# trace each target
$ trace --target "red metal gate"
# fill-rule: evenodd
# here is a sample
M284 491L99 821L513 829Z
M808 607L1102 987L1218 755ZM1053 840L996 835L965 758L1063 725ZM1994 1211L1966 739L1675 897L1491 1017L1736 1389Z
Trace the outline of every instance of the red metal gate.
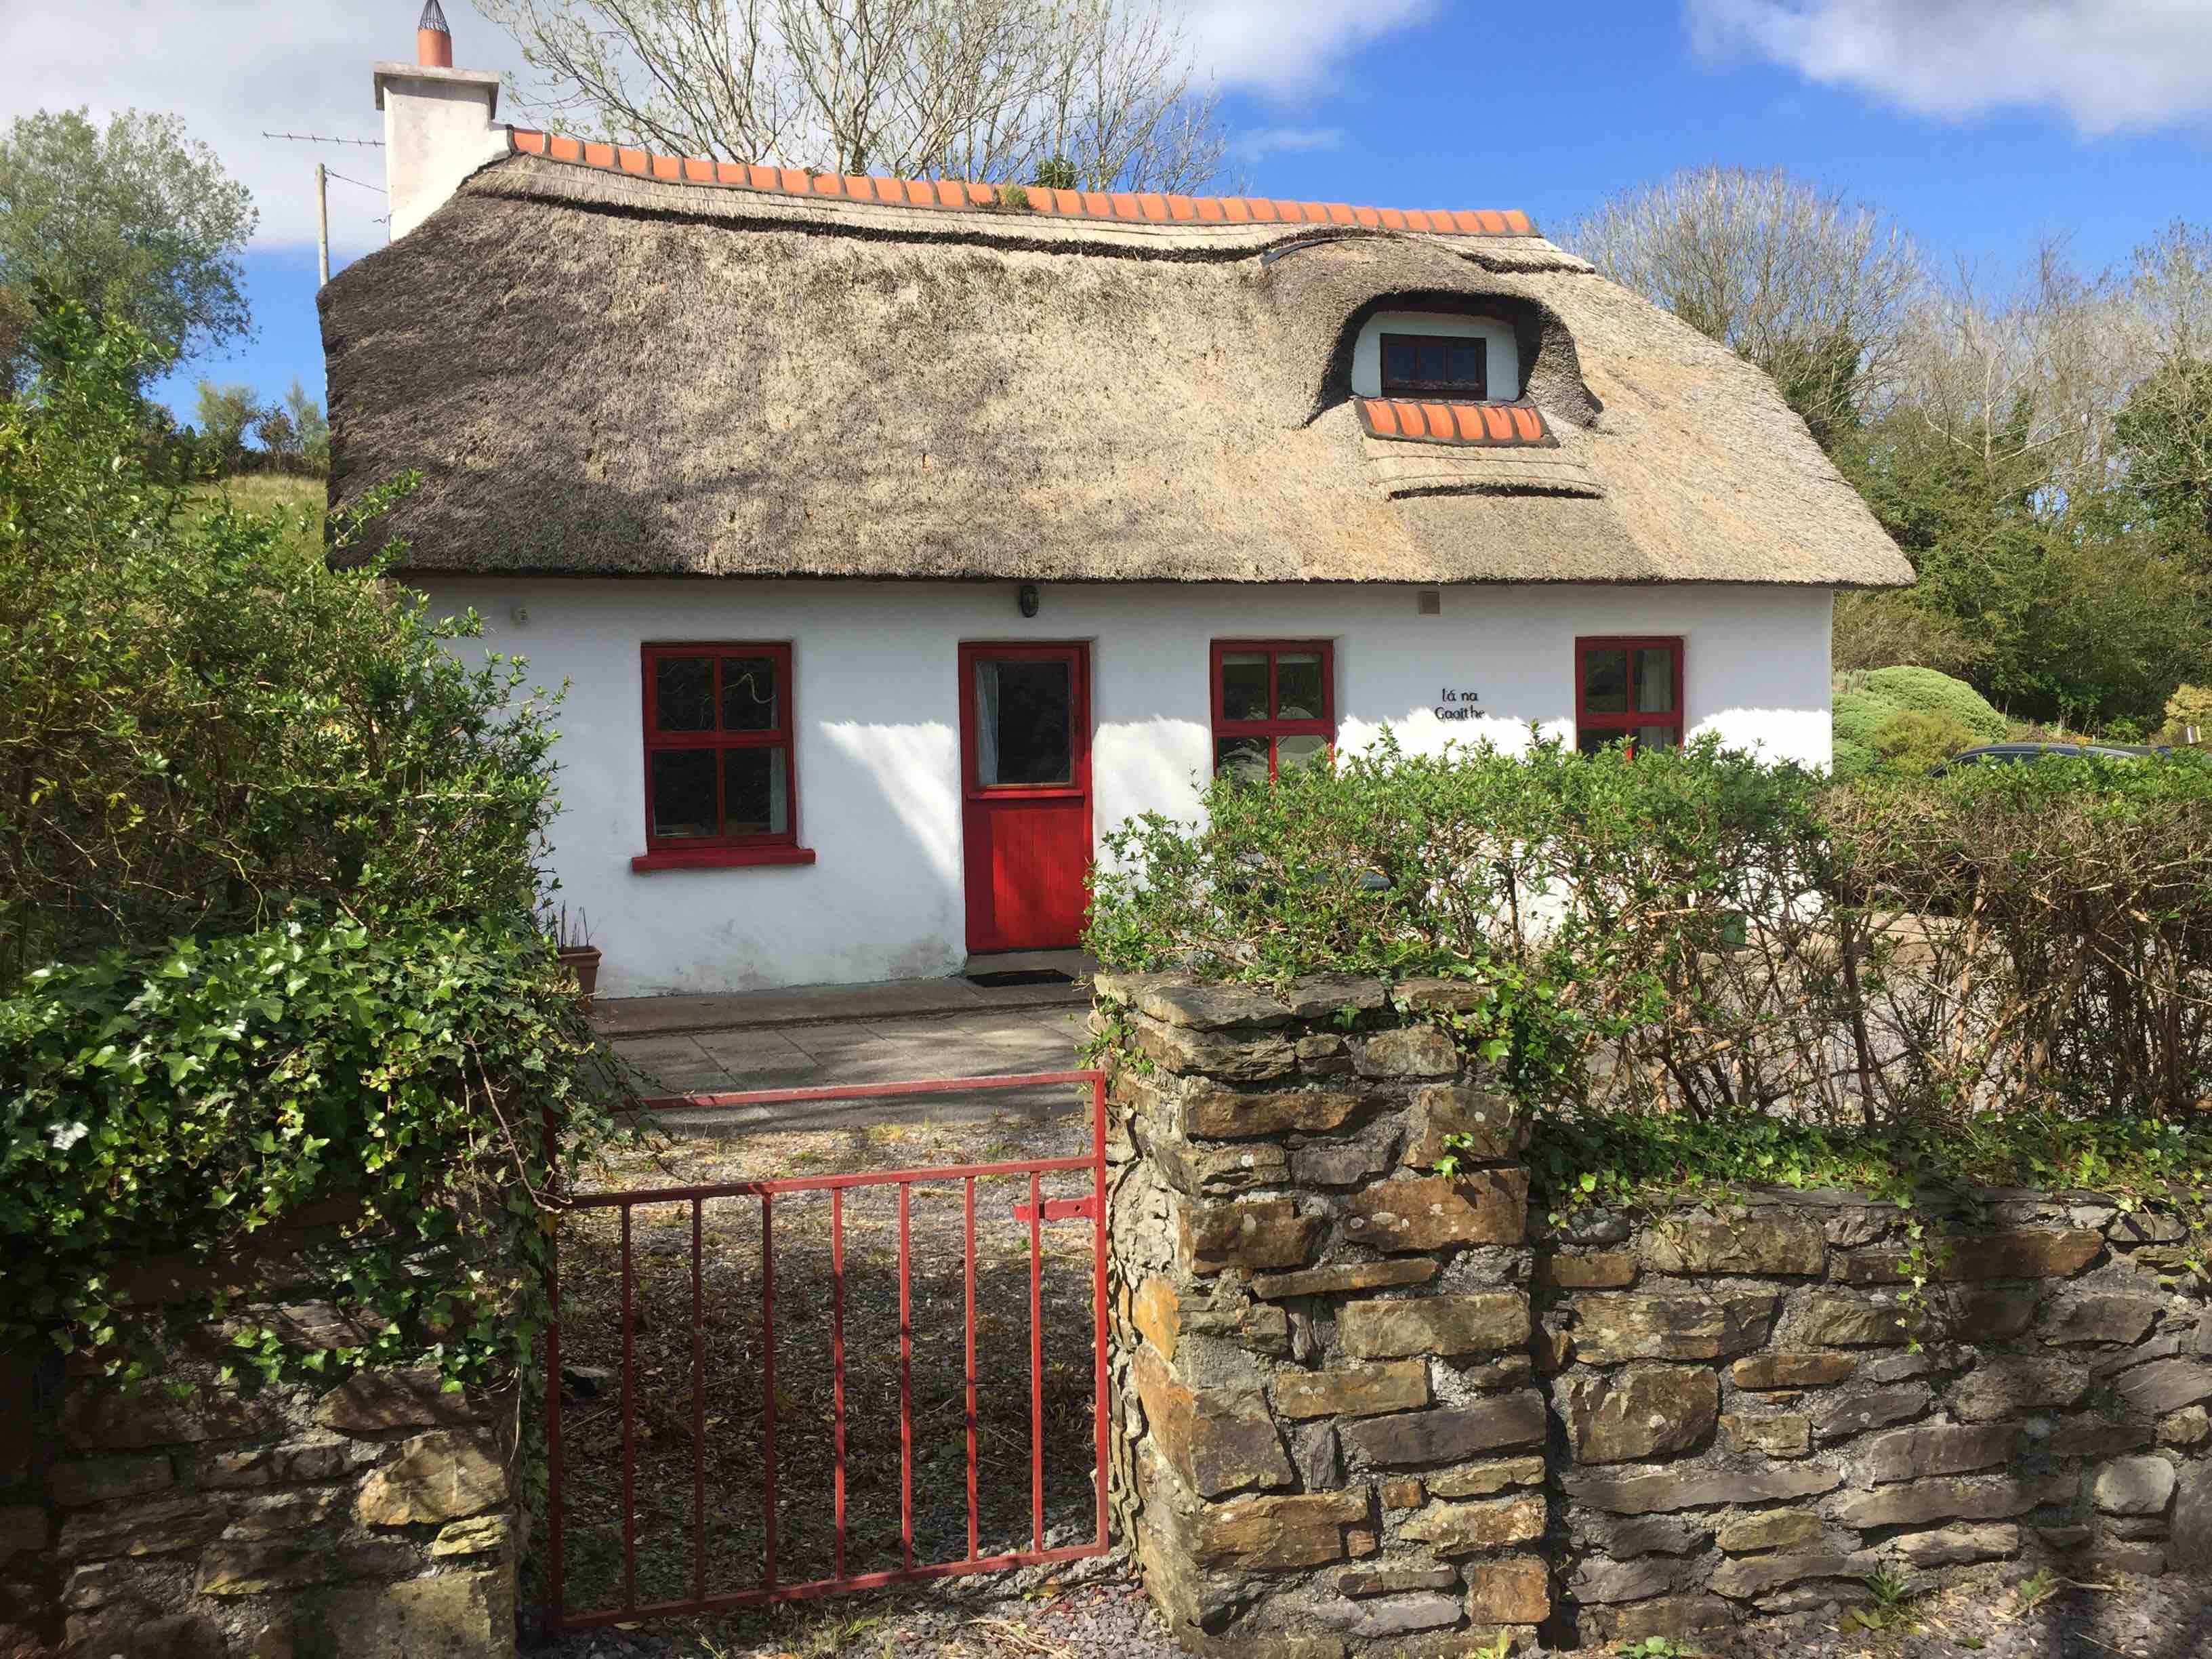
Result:
M1085 1156L568 1195L564 1210L617 1209L620 1216L622 1596L617 1604L574 1611L568 1607L559 1272L554 1272L547 1341L547 1629L569 1631L658 1616L697 1614L1098 1555L1108 1549L1104 1079L1096 1070L659 1097L643 1103L653 1111L948 1094L1082 1084L1091 1090L1091 1150ZM780 1195L829 1194L831 1265L830 1349L834 1382L834 1571L789 1583L778 1577L775 1206ZM690 1207L691 1493L690 1595L679 1598L639 1601L636 1465L639 1378L635 1345L632 1215L641 1205ZM763 1571L759 1582L742 1588L713 1588L708 1577L703 1206L710 1200L746 1198L760 1200L760 1359ZM847 1569L845 1197L858 1188L895 1187L897 1204L901 1566L852 1574ZM965 1556L932 1563L915 1560L909 1200L918 1183L964 1182L965 1409L968 1540ZM1027 1176L1028 1199L1012 1214L1029 1229L1030 1547L981 1555L977 1479L976 1184L979 1180ZM1096 1536L1088 1544L1045 1547L1044 1380L1042 1226L1079 1217L1092 1222L1091 1329ZM1090 1191L1081 1199L1047 1199L1042 1177L1060 1171L1088 1171Z

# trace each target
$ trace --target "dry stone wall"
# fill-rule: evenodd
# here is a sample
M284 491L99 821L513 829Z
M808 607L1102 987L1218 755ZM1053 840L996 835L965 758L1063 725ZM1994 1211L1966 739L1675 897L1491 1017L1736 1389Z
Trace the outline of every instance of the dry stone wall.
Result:
M1933 1574L1991 1559L2136 1571L2212 1570L2212 1317L2177 1221L2087 1194L1985 1194L1940 1231L1954 1241L1932 1287L1908 1290L1919 1268L1896 1210L1845 1194L1760 1195L1728 1206L1577 1214L1555 1231L1531 1212L1519 1116L1495 1075L1467 1062L1433 1018L1473 995L1460 981L1297 981L1277 994L1159 976L1101 976L1095 1024L1113 1054L1114 1505L1156 1601L1194 1651L1321 1659L1486 1652L1502 1631L1518 1645L1692 1635L1763 1613L1858 1598L1875 1567ZM1469 1137L1454 1176L1434 1173L1447 1134Z
M0 1356L0 1650L131 1659L494 1659L514 1652L515 1531L506 1458L494 1425L501 1403L442 1389L434 1371L363 1372L335 1384L246 1389L217 1382L213 1360L229 1333L216 1327L179 1341L180 1361L166 1381L191 1384L181 1399L160 1388L129 1395L51 1358ZM325 1241L305 1229L270 1248L284 1299L250 1309L312 1348L358 1345L364 1334L315 1292L311 1259ZM206 1268L155 1261L121 1277L142 1302L177 1301L213 1286Z

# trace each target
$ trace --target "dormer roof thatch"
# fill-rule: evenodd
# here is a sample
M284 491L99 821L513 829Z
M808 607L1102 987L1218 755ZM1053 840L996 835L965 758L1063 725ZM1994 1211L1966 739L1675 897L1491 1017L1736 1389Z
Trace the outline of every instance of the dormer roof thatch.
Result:
M1908 565L1759 371L1540 237L1517 213L1415 214L1321 204L1034 191L1025 206L999 205L980 187L842 179L660 158L517 133L509 158L482 169L407 237L349 267L322 294L337 502L408 468L424 481L390 516L411 572L1184 581L1712 581L1891 586L1911 580ZM1449 409L1380 417L1351 396L1352 343L1368 314L1398 308L1477 313L1510 325L1518 340L1525 407L1497 407L1486 428Z

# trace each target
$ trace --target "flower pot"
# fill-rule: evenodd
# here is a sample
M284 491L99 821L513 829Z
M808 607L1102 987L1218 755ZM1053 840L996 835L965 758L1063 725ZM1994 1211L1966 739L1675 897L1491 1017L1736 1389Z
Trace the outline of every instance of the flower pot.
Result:
M580 1000L588 1007L595 993L597 975L602 956L599 948L587 945L558 949L556 957L575 975Z

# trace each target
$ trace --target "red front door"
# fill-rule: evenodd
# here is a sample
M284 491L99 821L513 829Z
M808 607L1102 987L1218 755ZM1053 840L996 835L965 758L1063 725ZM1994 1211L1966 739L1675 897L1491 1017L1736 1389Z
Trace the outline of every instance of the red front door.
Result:
M1076 644L963 644L959 647L967 937L970 952L1066 948L1077 945L1085 910L1085 878L1092 851L1087 645Z

